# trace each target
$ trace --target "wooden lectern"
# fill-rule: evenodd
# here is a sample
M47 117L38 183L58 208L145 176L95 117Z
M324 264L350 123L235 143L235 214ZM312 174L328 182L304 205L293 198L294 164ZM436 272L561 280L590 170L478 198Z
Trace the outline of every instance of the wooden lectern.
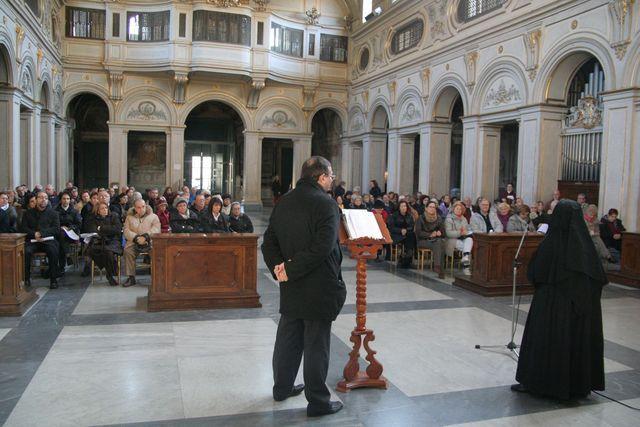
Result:
M376 351L372 350L369 345L375 338L374 332L366 327L366 259L375 259L383 244L390 244L392 241L383 218L378 214L374 214L384 238L383 240L376 240L368 238L349 239L343 221L340 222L339 238L341 244L346 245L352 258L357 260L356 301L357 312L356 317L356 325L351 334L350 340L353 344L353 348L349 355L349 359L343 371L343 379L337 385L336 389L340 392L346 392L356 388L388 388L388 381L382 376L383 366L375 358ZM360 370L359 361L360 349L363 346L367 353L366 359L370 364L364 372Z

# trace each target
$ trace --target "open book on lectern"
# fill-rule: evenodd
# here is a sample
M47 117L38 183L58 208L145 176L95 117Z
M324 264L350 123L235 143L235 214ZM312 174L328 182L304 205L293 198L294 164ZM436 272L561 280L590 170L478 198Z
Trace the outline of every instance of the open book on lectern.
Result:
M361 238L366 238L376 240L385 240L377 220L373 212L361 209L343 209L342 212L343 222L349 239L353 240Z

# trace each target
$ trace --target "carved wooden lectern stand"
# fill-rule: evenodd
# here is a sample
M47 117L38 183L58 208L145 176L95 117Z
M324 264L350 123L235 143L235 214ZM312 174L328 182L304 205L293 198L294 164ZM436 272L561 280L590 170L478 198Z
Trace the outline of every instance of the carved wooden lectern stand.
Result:
M352 258L357 260L356 301L357 312L356 317L356 325L351 334L350 340L353 344L353 348L349 355L349 359L343 371L344 380L338 383L336 389L340 392L346 392L356 388L380 388L387 389L388 385L387 380L382 376L383 365L375 359L376 351L371 349L370 342L375 340L374 332L366 327L366 265L367 259L375 259L383 244L390 244L392 241L384 221L380 215L375 214L376 219L385 240L377 240L366 238L350 240L342 222L340 228L340 243L346 245ZM361 346L365 348L367 355L365 359L370 363L365 371L360 371L359 360Z

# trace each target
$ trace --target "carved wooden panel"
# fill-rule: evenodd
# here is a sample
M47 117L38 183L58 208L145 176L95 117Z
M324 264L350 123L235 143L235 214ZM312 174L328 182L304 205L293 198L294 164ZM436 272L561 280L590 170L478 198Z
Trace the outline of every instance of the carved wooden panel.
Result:
M25 234L0 234L0 315L5 316L21 316L31 304L37 300L37 295L33 289L26 290L24 282L24 254Z

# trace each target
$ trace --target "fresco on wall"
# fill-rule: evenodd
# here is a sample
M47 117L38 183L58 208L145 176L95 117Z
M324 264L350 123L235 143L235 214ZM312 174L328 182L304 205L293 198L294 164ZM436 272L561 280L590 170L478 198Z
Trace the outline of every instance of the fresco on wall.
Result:
M128 185L133 185L141 192L148 188L157 187L162 191L166 182L166 136L164 133L148 132L130 132L128 138L128 149L127 164L128 170L127 181Z

